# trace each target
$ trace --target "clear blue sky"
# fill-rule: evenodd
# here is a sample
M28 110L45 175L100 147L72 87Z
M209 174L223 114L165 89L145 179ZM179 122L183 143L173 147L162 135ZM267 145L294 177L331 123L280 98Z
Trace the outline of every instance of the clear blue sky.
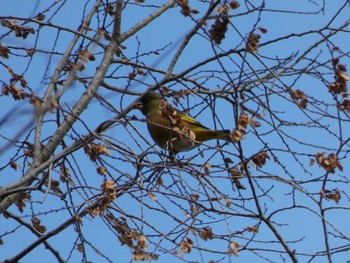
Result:
M262 36L261 43L290 34L320 29L327 23L344 1L327 2L325 14L311 15L280 13L271 10L318 11L317 1L266 1L266 8L272 11L263 14L258 26L268 29L268 33ZM174 8L160 20L124 43L127 48L124 52L127 57L133 57L139 40L141 44L140 53L147 52L170 44L169 53L161 55L161 59L153 55L143 58L144 63L157 64L158 68L165 70L174 51L193 24L181 15L178 8ZM323 236L317 232L322 231L319 218L312 210L318 211L314 203L299 191L295 196L296 204L305 206L279 213L274 220L280 224L289 224L280 231L292 241L302 239L302 242L291 244L292 248L299 252L310 252L324 248ZM88 241L94 244L114 262L129 262L131 255L127 246L122 246L101 220L87 217L82 227ZM258 50L260 56L283 58L299 52L303 52L322 36L316 33L306 37L294 37L277 44L271 44ZM28 116L32 116L31 107L22 102L13 103L6 97L0 97L0 105L3 105L0 117L17 113L15 118L10 117L6 124L0 127L0 134L8 136L28 122ZM47 87L47 82L60 58L53 56L49 70L45 72L49 57L43 54L35 57L30 69L25 76L34 91L41 96ZM127 214L144 215L145 220L165 231L170 231L169 227L177 226L169 218L160 214L155 215L149 210L142 211L140 203L128 195L120 198L117 203ZM293 189L286 184L266 180L260 184L267 189L271 188L266 199L267 214L279 208L294 206L289 195ZM20 0L16 1L3 0L1 4L0 16L28 17L47 6L47 1L35 1L39 5L34 7L31 1ZM21 229L17 233L3 237L4 245L0 247L0 260L13 256L33 241L33 235L25 229ZM65 27L78 28L85 1L75 0L68 2L53 22ZM291 135L313 144L322 142L325 147L333 148L334 139L326 132L314 129L295 129L291 127L285 130ZM176 68L177 73L208 56L203 40L199 36L197 42L189 46ZM38 47L43 50L50 50L57 40L56 50L63 52L72 39L72 34L61 33L58 40L55 39L56 31L44 30L41 34ZM94 101L82 118L91 130L97 127L102 121L112 118L115 114ZM258 221L242 217L226 217L224 222L213 222L214 233L219 235L227 233L227 224L231 227L232 232L243 230L246 226L253 226ZM81 172L89 183L98 189L104 178L96 176L95 165L88 161L84 153L81 149L75 155L76 161L82 163ZM59 251L65 251L62 256L67 257L76 235L72 226L48 241ZM309 95L328 100L330 96L317 80L305 76L300 79L296 88L307 91ZM130 138L131 128L119 125L106 134L119 139L137 153L141 151L136 141ZM239 32L246 34L252 30L257 20L258 12L254 15L231 18L231 20ZM331 212L329 219L335 227L350 236L350 232L347 226L349 214L341 210ZM126 9L123 15L123 32L148 15L135 8ZM282 104L278 97L272 97L271 102L276 110L285 111L284 118L301 120L305 117L298 110ZM225 128L234 129L233 110L227 110L229 105L224 103L217 105L218 117ZM21 263L32 262L43 259L47 262L55 260L42 244L26 256ZM39 215L44 225L51 230L59 225L66 212L60 211ZM249 133L242 143L247 156L257 152L264 146L256 140L254 133ZM296 164L292 156L280 152L280 158L289 170L297 177L304 177L303 168ZM225 258L224 262L266 262L249 251L243 251L239 257ZM81 94L81 85L73 85L64 99L67 108L72 107ZM7 37L0 41L2 45L13 46L28 45L29 49L35 40L34 36L30 36L29 40L24 41L14 37ZM21 173L6 169L0 173L0 186L5 185L19 178ZM46 212L60 208L54 198L41 193L36 196L39 202L43 200ZM220 47L224 49L236 48L241 43L236 34L230 31ZM118 171L134 173L134 169L131 165L119 160L108 159ZM329 59L329 52L324 45L307 55L311 58L318 55L321 62ZM27 65L18 57L11 56L11 60L5 62L19 72L23 71ZM332 43L344 50L348 50L350 39L340 35L331 39ZM239 192L233 192L231 185L223 185L225 181L218 178L212 180L225 192L239 199ZM271 232L264 224L260 226L257 240L275 240ZM102 95L119 109L120 95L107 91L100 91ZM225 251L228 243L198 241L209 249ZM271 173L289 179L282 169L271 162L264 168ZM1 217L1 234L14 228L16 224ZM213 118L200 113L198 119L208 127L214 127ZM9 149L0 159L0 167L5 165L14 153L15 149ZM282 139L266 135L270 147L280 147ZM92 76L99 61L87 65L87 70L80 75ZM333 22L334 28L348 19L349 9ZM247 59L253 68L263 68L260 62L249 54ZM289 141L296 151L304 151L314 154L312 146L304 148ZM350 258L345 253L334 256L334 262L344 262ZM308 170L314 172L312 179L325 172L315 165ZM42 138L46 138L55 129L55 125L49 123ZM170 201L157 195L160 205L175 207ZM308 191L317 195L321 189L316 182L314 187L308 184ZM0 67L0 78L6 82L10 77L4 68ZM177 262L175 256L162 256L159 262ZM200 255L196 252L185 256L189 261L200 259ZM196 180L180 175L184 181L195 188ZM89 261L102 262L100 257L91 251ZM205 158L198 157L192 161L199 165L210 157L208 152ZM135 128L146 131L145 123L134 121ZM125 79L113 82L106 79L108 84L125 86ZM82 124L75 125L81 135L88 133ZM219 155L210 160L211 164L223 164ZM131 88L137 91L144 91L146 86L133 84ZM150 76L143 80L150 86L157 82ZM198 1L190 1L191 5L199 10L203 7ZM125 107L136 97L127 97L121 104ZM71 262L81 261L79 253L73 253ZM347 160L343 160L344 176L349 172ZM349 202L344 197L338 206L349 207ZM268 258L273 262L283 262L277 254L275 258ZM26 220L30 221L30 207L24 214ZM219 215L213 215L212 222L224 219ZM195 97L191 97L189 107L199 101ZM227 145L224 150L235 152L233 145ZM233 62L226 61L230 70L235 71ZM147 196L145 191L145 202L157 206ZM271 249L283 249L277 244L271 243ZM266 244L255 243L252 247L266 247ZM234 237L233 241L245 244L244 240ZM251 191L243 192L241 196L249 197ZM343 244L337 240L330 244L335 246ZM208 81L216 88L216 79ZM141 114L134 110L130 115L134 114L141 118ZM307 165L309 157L300 157ZM0 35L6 32L0 25ZM14 205L10 210L17 213L17 209ZM211 258L218 260L222 257L216 255ZM290 85L294 79L285 79ZM253 203L245 206L254 209ZM77 195L77 205L82 200ZM204 256L204 263L211 259ZM192 114L199 113L196 107ZM144 1L147 5L155 1ZM199 218L207 223L211 220ZM267 175L257 172L256 176ZM329 188L338 186L330 183ZM331 127L337 123L330 122ZM216 142L210 142L211 147ZM185 157L192 153L185 153ZM240 9L231 13L240 12ZM268 58L264 62L269 63ZM46 81L42 81L45 75ZM289 258L285 256L287 263Z

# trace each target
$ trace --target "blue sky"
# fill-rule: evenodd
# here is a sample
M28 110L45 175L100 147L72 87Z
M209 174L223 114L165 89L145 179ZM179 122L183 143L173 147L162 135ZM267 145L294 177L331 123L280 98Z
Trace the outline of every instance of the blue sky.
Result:
M252 170L260 186L259 193L268 192L260 198L266 209L266 215L287 207L300 207L278 212L272 219L280 226L278 230L291 242L290 247L302 253L324 250L324 244L317 206L309 197L285 183L272 180L270 175L288 179L292 175L300 181L310 181L304 184L309 195L317 199L320 189L320 182L314 179L325 173L317 164L307 170L310 174L305 173L304 167L295 161L295 156L308 167L310 155L320 151L311 144L320 144L326 149L336 149L339 142L329 132L319 129L283 126L284 135L278 136L273 132L261 136L271 149L285 149L286 144L292 147L295 155L277 150L279 160L284 166L279 165L271 159L262 171ZM321 7L321 1L304 1L299 3L288 1L266 1L266 11L261 16L257 26L268 29L267 34L262 34L261 43L291 34L296 34L308 31L316 31L304 37L296 36L261 47L257 56L248 53L244 63L239 56L232 55L232 60L222 59L225 69L232 72L231 78L237 82L245 78L244 71L242 79L238 77L241 64L248 77L251 66L261 77L269 73L261 62L272 68L276 63L272 58L283 58L301 54L322 37L316 30L324 27L335 14L344 1L326 2L325 13L311 14ZM155 208L165 207L174 212L174 217L191 223L182 210L190 211L189 203L174 196L174 202L169 201L161 192L172 193L171 185L178 179L189 195L204 191L198 179L191 177L184 171L175 169L165 172L162 177L168 189L156 189L154 182L145 182L145 188L154 191L158 201L151 201L146 190L125 195L116 201L116 206L127 215L142 217L148 223L166 233L175 230L182 231L182 225L162 213L155 212ZM141 62L165 70L176 49L194 24L181 15L179 8L174 8L155 23L123 43L128 48L122 52L128 58L134 57L137 46L141 54L169 46L166 51L141 57ZM127 246L121 246L119 241L101 219L88 216L84 220L82 227L86 240L93 244L114 262L130 262L131 253ZM192 160L193 167L201 171L206 160L218 168L211 168L211 183L232 198L233 207L229 212L245 213L256 208L254 203L248 201L251 196L251 191L236 191L225 179L221 168L224 164L220 155L209 149L203 157L198 156ZM42 95L59 60L59 56L50 57L43 52L35 57L28 71L21 57L12 56L6 63L19 72L24 72L30 86L36 93ZM29 223L33 210L50 231L70 216L62 208L64 204L45 192L33 194L33 199L37 202L20 215ZM106 133L105 139L125 145L138 155L148 147L141 136L151 141L146 131L145 122L135 121L125 126L120 122ZM0 116L12 116L0 129L0 134L10 136L18 131L33 113L32 107L20 101L15 103L2 95L0 102L4 109ZM197 218L203 222L202 227L212 226L215 234L220 235L241 231L248 226L254 226L258 220L242 216L212 214L208 217L202 215ZM111 119L117 114L95 99L73 128L78 132L67 137L66 141L69 145L77 136L88 133L87 127L92 130L105 120ZM271 254L263 252L258 256L248 249L241 252L239 257L221 255L193 252L184 256L187 261L202 260L207 263L211 258L225 262L265 262L262 257L267 257L273 262L291 262L287 255ZM237 16L230 19L237 31L231 29L220 46L222 50L237 49L245 47L238 34L246 35L255 28L259 12L246 16ZM98 193L104 178L96 174L96 165L90 162L81 148L70 161L73 165L81 164L73 178L84 178L89 187L85 190L93 196ZM188 46L175 69L176 73L213 55L212 49L203 36L196 36L194 42ZM0 247L0 261L13 256L36 239L27 229L20 228L15 234L3 236L4 245ZM86 1L68 1L52 22L64 27L78 28ZM62 256L72 262L81 261L81 254L75 251L69 256L76 237L75 229L71 226L48 241L59 251L63 251ZM64 52L73 37L70 33L62 32L56 40L57 31L45 27L39 38L37 48L50 51L54 45L56 52ZM121 157L117 148L111 147L111 155L104 157L114 178L124 181L129 176L134 176L135 170L134 165ZM293 88L302 90L315 99L333 102L324 84L315 77L302 75ZM0 16L28 17L35 13L33 3L26 1L14 1L4 0L1 5ZM281 97L273 95L270 99L271 107L287 120L307 121L307 117L298 107L284 104ZM337 208L326 213L335 229L339 229L349 237L350 233L346 225L349 203L344 197ZM234 111L228 101L220 100L215 104L217 116L224 128L234 129ZM123 33L148 15L150 11L132 5L123 12ZM213 71L221 69L216 61L204 67L197 80L214 89L222 87L226 80L221 82L217 78L205 79ZM127 96L121 100L120 94L101 89L99 94L118 109L127 107L137 96ZM246 156L251 156L265 147L250 128L242 145ZM315 57L323 63L330 60L330 50L323 44L306 55L307 60L296 65L295 69L302 69ZM62 98L65 109L70 109L80 97L85 88L79 83L74 83ZM208 127L220 126L208 109L202 112L203 107L195 107L190 113ZM130 90L141 92L161 79L161 74L155 74L131 83ZM283 250L265 224L260 224L256 241L271 241L271 249ZM20 262L31 262L43 258L49 262L55 260L42 244L29 254ZM0 172L0 185L5 185L18 179L27 164L21 162L21 167L16 173L8 167ZM208 249L227 251L227 242L217 239L205 242L189 232L188 236ZM117 77L124 75L130 68L112 69L113 77L105 78L106 82L117 87L125 87L127 79ZM36 35L25 41L11 36L0 39L2 45L15 46L26 45L30 48L34 44ZM232 241L248 244L248 248L267 247L261 242L246 242L254 234L245 234L245 236L233 235ZM344 33L330 39L331 43L346 51L350 43L350 38ZM90 80L95 71L101 57L97 55L97 61L85 64L86 70L78 75ZM48 116L43 138L47 138L56 129L55 116ZM1 217L1 225L6 226L0 234L16 229L16 223L12 220ZM202 102L197 96L191 96L181 101L184 108L191 107ZM348 19L347 7L332 24L331 28L336 28ZM4 166L15 152L15 147L2 154L0 167ZM91 262L106 262L89 247L87 253ZM236 157L238 151L234 145L227 145L223 148L231 159ZM335 175L338 180L340 176L346 176L349 170L345 153L341 153L344 172ZM325 122L334 133L339 133L338 125L334 120L325 118ZM330 182L326 188L339 187L345 194L349 189L349 185ZM175 256L161 254L161 262L178 262ZM349 260L345 252L334 256L334 263ZM1 81L7 82L10 77L5 68L0 66ZM143 227L150 236L156 234L147 224L138 221L137 226ZM347 245L348 239L337 239L331 241L331 246ZM75 192L74 203L78 205L84 202L84 198ZM192 7L202 10L203 4L198 1L190 1ZM262 134L270 129L261 118L262 127L258 132ZM194 150L188 153L180 154L180 158L188 158L198 153ZM38 1L37 10L43 10L49 3ZM294 78L283 77L284 84L293 85ZM163 161L151 152L148 157L154 162ZM303 145L285 136L289 135L311 145ZM241 2L241 7L230 12L240 14L245 8ZM177 83L170 87L177 90L187 86ZM128 115L142 118L141 112L133 111ZM276 85L277 90L283 85L278 81L265 84ZM263 94L263 88L258 85L256 94ZM293 13L289 11L310 12L309 15ZM18 215L18 209L14 206L9 209ZM160 238L162 246L168 243L165 238ZM4 35L5 29L0 26L0 35ZM325 77L333 82L333 74ZM146 168L144 176L148 176L151 172ZM202 195L205 206L210 203ZM156 248L158 244L150 244L151 250ZM300 256L300 263L308 258ZM245 105L254 107L253 101ZM326 262L326 258L321 258L318 262ZM142 136L137 134L135 130L142 131ZM349 60L345 59L341 63L348 64ZM270 116L266 114L264 118L268 121ZM349 128L345 121L343 129ZM0 140L1 149L5 141ZM282 9L289 12L275 12ZM216 146L213 141L207 145ZM145 4L155 4L153 0Z

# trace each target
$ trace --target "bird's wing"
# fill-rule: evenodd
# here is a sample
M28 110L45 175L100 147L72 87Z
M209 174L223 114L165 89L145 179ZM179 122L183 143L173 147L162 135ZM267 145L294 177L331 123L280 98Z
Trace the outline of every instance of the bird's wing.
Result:
M180 111L178 111L178 115L180 116L182 121L188 123L190 125L192 125L198 128L199 127L206 129L208 129L208 128L199 122L195 119L187 115Z

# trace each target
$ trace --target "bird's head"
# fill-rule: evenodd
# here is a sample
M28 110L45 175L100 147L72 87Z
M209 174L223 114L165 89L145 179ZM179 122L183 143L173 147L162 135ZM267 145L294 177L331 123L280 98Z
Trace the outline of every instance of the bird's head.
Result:
M162 96L158 93L150 91L142 95L140 101L142 105L141 112L145 115L147 116L148 113L154 110L159 110L159 104L162 99Z

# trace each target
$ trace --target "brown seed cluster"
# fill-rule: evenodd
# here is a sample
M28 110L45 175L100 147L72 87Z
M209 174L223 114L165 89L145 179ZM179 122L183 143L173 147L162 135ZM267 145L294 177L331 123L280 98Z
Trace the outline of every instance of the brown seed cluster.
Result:
M229 11L232 10L236 9L240 7L240 4L236 1L232 0L229 4L225 4L224 6L218 6L217 11L218 15L216 16L215 21L211 28L209 32L211 38L216 44L220 45L222 41L225 37L227 30L228 32L229 16Z
M212 240L214 238L214 234L211 227L206 227L204 228L199 231L199 235L202 239L206 241L208 240Z
M102 183L100 188L103 192L103 194L102 199L98 202L97 203L95 207L90 209L89 213L93 216L103 215L108 207L110 203L114 202L117 198L117 192L115 184L115 182L111 180L107 180Z
M222 12L216 19L214 23L209 31L211 39L217 44L220 45L222 41L225 37L225 35L228 29L229 20L227 12Z
M339 189L328 190L326 189L322 189L321 192L320 192L322 196L328 200L332 200L336 202L336 204L338 204L341 198L341 193Z
M297 103L299 107L303 108L303 109L307 107L308 102L308 98L306 94L300 90L298 89L296 90L291 91L291 96L293 100Z
M189 5L189 1L187 0L179 0L178 3L182 10L181 9L181 13L185 16L189 16L191 14L198 14L199 12L198 10L190 7Z
M109 155L110 153L108 149L105 145L99 144L97 144L93 142L89 145L85 145L84 147L85 153L89 156L91 161L96 162L100 155Z
M345 65L339 63L339 58L336 58L332 60L332 64L334 69L335 77L335 81L328 85L329 91L336 95L340 94L343 99L339 104L338 107L343 111L350 113L350 100L346 98L348 98L347 87L347 83L350 79L350 78L347 74L347 69Z
M332 61L332 62L334 69L335 77L335 81L328 86L329 90L334 94L342 94L347 92L347 82L350 78L346 73L347 69L345 65L339 63L339 58L337 58Z
M1 19L1 24L2 26L7 28L14 32L16 37L26 39L29 34L35 34L35 32L33 28L26 26L21 26L17 20L12 21L4 19Z
M138 231L131 228L124 217L122 217L119 219L115 218L110 212L106 217L107 219L118 234L118 238L122 245L126 245L132 250L133 256L133 261L155 261L159 259L159 255L153 253L149 253L144 250L150 249L147 243L147 238Z
M6 46L2 46L0 43L0 57L4 58L5 59L9 59L9 57L10 49Z
M159 107L161 110L162 114L170 120L171 127L174 132L176 132L176 135L178 135L181 141L185 141L190 144L194 145L195 143L196 136L194 132L183 124L182 118L178 114L177 110L174 109L167 101L163 100L161 100Z
M25 92L24 89L21 89L15 83L19 82L22 88L26 88L27 86L27 81L23 76L16 73L11 69L13 68L8 67L7 69L9 74L11 75L10 84L3 84L2 90L2 94L6 96L12 95L12 97L16 100L22 100L30 96L30 95Z
M251 32L248 37L248 41L247 41L245 50L248 52L258 52L259 42L261 37L260 34L257 34L253 32Z
M191 253L193 244L194 244L192 239L188 238L187 239L181 242L180 246L181 250L185 253Z
M335 173L335 169L337 168L341 171L343 171L343 168L338 159L337 155L333 153L330 153L327 158L325 155L326 153L324 152L320 152L316 154L316 160L318 164L328 172L333 174Z
M235 141L243 140L246 132L246 130L249 124L255 127L259 127L261 126L260 123L254 120L246 114L244 113L242 113L238 120L238 125L236 129L234 130L232 136L231 134L231 138L234 142Z
M27 193L24 194L16 200L15 204L21 213L25 212L24 211L25 206L26 208L26 201L30 201L31 200L31 196Z
M34 217L31 219L33 227L39 232L42 234L46 232L47 229L46 226L45 226L41 224L41 220L39 218L35 217Z
M267 159L271 159L270 158L267 152L263 151L256 155L252 158L253 163L257 165L258 168L262 168L266 163Z
M25 93L23 89L18 89L20 88L16 85L15 84L9 85L4 84L2 90L2 94L6 96L11 95L12 95L13 99L16 100L22 100L26 98L27 97L27 93Z

